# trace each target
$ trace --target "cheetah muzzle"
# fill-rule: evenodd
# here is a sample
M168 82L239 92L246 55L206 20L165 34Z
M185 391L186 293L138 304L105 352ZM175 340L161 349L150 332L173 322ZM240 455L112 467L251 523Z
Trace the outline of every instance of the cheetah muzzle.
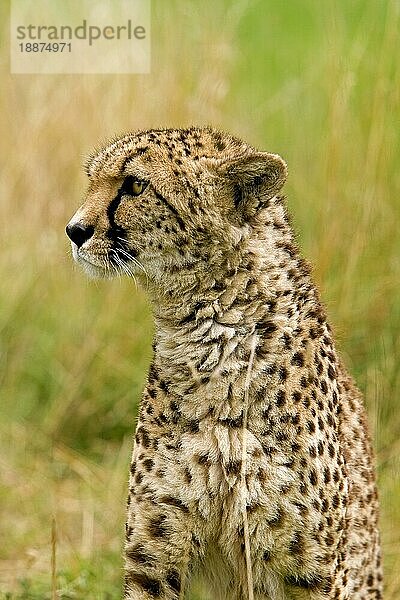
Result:
M330 329L307 263L300 255L289 220L284 198L279 194L286 178L286 165L278 155L260 152L238 139L213 129L212 128L150 130L117 138L91 157L86 168L90 183L84 202L67 226L74 258L89 275L102 278L124 273L145 284L153 308L155 323L154 355L140 407L130 473L125 552L125 599L183 599L195 574L203 577L213 599L228 600L345 600L376 600L382 598L377 498L373 462L362 399L337 354Z

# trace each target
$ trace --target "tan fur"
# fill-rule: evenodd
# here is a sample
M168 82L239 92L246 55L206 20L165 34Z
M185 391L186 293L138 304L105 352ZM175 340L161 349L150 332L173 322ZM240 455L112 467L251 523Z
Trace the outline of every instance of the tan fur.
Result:
M238 139L210 128L192 128L184 130L151 130L118 138L93 155L86 166L90 182L85 202L68 225L75 259L93 276L131 273L147 286L155 317L154 356L140 407L130 477L126 539L125 599L183 599L193 575L200 572L209 584L212 599L299 600L377 600L383 597L377 522L378 506L371 452L362 399L338 357L327 320L305 261L301 258L288 219L284 199L278 195L286 177L286 165L279 156L258 151ZM131 180L144 181L147 186L138 197L128 194Z

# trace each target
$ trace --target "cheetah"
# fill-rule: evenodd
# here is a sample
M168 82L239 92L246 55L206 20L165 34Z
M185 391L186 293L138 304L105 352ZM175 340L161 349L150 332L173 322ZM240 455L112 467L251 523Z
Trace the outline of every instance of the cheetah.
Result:
M120 274L136 277L147 289L155 319L154 353L140 407L130 472L126 530L124 599L134 600L177 600L187 596L193 576L202 577L214 600L377 600L382 598L378 510L373 461L362 398L337 353L330 328L307 262L300 254L281 191L288 172L282 157L258 150L235 137L207 126L183 129L156 129L128 134L114 139L88 159L86 169L90 184L84 202L67 226L74 258L91 277L109 277Z

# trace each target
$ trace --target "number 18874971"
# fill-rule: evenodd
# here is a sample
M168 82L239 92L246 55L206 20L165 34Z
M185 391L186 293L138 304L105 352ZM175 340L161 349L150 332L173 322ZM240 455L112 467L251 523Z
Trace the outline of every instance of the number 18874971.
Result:
M72 52L72 46L71 42L24 42L19 44L20 52L31 52L35 53L42 52Z

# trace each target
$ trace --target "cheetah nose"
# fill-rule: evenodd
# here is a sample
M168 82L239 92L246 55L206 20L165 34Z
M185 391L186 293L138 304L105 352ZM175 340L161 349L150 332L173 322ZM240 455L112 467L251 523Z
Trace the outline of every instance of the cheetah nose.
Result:
M82 246L84 242L91 238L94 233L94 227L90 225L86 225L79 223L68 224L66 228L66 232L69 238L76 244L78 248Z

